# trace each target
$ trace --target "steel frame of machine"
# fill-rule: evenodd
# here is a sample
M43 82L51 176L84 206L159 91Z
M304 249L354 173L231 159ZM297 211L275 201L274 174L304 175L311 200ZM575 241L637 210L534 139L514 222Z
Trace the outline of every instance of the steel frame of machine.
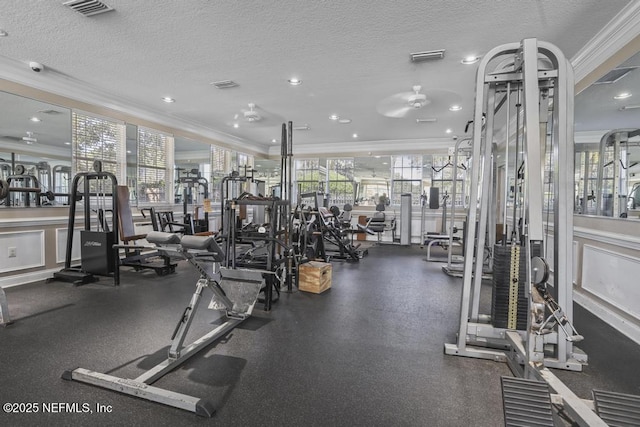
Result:
M572 344L582 339L572 326L573 206L573 72L570 64L559 49L553 45L533 39L525 39L518 43L510 43L496 47L485 55L479 65L476 84L477 91L473 127L472 181L468 213L459 329L456 343L445 343L445 354L507 362L515 375L547 382L557 394L555 398L580 425L606 425L593 411L593 406L574 395L548 368L581 371L588 357ZM521 213L522 224L513 228L509 245L520 245L525 254L526 276L524 291L528 301L526 330L517 330L514 325L504 328L492 326L491 315L480 314L480 295L482 276L482 256L476 256L477 248L484 248L487 237L492 240L495 233L487 233L489 225L496 225L497 181L493 155L494 144L499 140L506 141L507 161L510 138L522 143L523 170L516 165L515 180L522 170L523 180ZM546 233L543 215L543 162L549 134L554 175L552 181L555 193L553 212L553 289L547 290L548 265L544 259ZM496 114L505 114L504 134L497 132ZM508 174L505 170L504 223L507 217ZM509 241L505 225L502 244ZM513 108L512 92L519 96Z
M6 326L12 323L9 312L7 300L6 295L4 289L0 287L0 326Z

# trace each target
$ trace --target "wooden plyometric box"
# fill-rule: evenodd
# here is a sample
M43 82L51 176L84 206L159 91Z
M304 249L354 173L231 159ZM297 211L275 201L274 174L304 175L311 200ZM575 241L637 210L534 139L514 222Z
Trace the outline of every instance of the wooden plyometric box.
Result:
M331 287L332 277L332 267L330 263L327 263L315 261L311 261L299 266L299 290L318 294L323 292Z

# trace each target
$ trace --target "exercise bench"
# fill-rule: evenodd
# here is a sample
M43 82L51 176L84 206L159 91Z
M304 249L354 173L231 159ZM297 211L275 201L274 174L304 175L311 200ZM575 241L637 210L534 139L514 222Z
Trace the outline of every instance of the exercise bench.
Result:
M211 343L222 337L250 316L264 282L265 271L259 270L222 268L219 264L224 258L224 254L212 236L181 236L171 233L151 232L146 235L147 241L166 251L180 253L201 275L196 284L196 288L173 333L167 359L134 379L122 378L81 368L66 370L61 378L85 383L185 410L193 412L200 416L211 417L215 412L213 405L204 399L156 387L152 385L156 381L173 370ZM208 308L223 311L227 320L223 323L189 345L183 345L205 288L214 293ZM213 264L213 268L205 268L204 263Z

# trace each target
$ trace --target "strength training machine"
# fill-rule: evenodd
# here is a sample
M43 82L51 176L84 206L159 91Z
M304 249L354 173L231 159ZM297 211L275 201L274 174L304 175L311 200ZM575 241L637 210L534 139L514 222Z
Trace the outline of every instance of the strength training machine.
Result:
M64 268L52 276L48 281L58 280L72 283L78 286L98 281L97 275L110 276L114 273L116 262L112 248L114 244L118 244L118 211L117 178L111 172L103 171L101 161L97 160L93 163L94 172L78 172L74 178L70 190L66 248ZM80 232L81 262L79 266L72 266L76 212L76 206L79 201L83 201L84 227Z
M173 233L151 232L147 236L147 241L166 251L176 252L186 259L201 275L196 284L196 288L173 333L167 359L134 379L122 378L81 368L65 371L62 375L62 379L78 381L196 413L198 416L210 417L215 413L215 409L211 403L204 399L156 387L152 384L179 366L195 354L226 334L250 316L264 281L264 275L271 275L270 272L252 269L234 269L219 266L226 256L212 236L179 236ZM183 344L199 305L204 289L208 289L214 293L208 308L223 311L227 320L208 333L187 346Z
M506 362L516 377L502 382L506 425L529 425L535 418L547 416L546 409L552 406L550 392L546 396L546 405L533 403L536 385L549 386L556 394L554 400L574 421L583 426L606 426L593 406L579 398L554 375L549 368L580 371L588 356L573 346L583 339L572 325L573 183L573 73L570 64L556 46L533 39L525 39L519 43L501 45L488 52L479 63L476 86L477 93L474 116L472 181L468 213L459 327L456 342L444 345L445 354ZM491 315L479 314L482 259L473 253L484 247L488 227L496 224L501 214L503 223L502 241L495 245ZM502 137L506 163L497 175L492 162L492 148ZM546 258L548 237L553 236L553 288L549 286L550 266ZM553 231L545 229L543 214L545 192L552 212ZM549 160L549 189L544 190L543 160ZM504 123L506 132L495 132L495 123ZM506 229L509 213L513 222L512 230ZM509 199L514 207L510 214L507 208ZM476 249L472 243L478 226ZM508 198L512 182L515 194ZM483 127L482 114L486 112L486 122ZM508 387L515 382L517 387Z

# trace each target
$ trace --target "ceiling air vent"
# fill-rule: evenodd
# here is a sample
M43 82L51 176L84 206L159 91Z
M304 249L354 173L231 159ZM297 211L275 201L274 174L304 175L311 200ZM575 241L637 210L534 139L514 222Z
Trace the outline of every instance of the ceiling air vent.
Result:
M47 110L38 110L38 113L51 115L55 115L62 114L62 112L57 110L49 109L45 109Z
M114 9L98 0L72 0L63 2L63 5L67 6L73 10L85 16L91 16L103 13L114 10Z
M437 59L443 59L444 57L445 49L438 49L440 50L427 51L423 52L411 53L410 58L412 62L420 62Z
M609 72L595 82L593 84L608 84L617 82L638 67L633 66L631 67L622 67L614 69Z
M237 83L231 80L224 80L220 81L212 82L211 85L212 85L218 89L224 89L231 88L239 86Z
M305 124L300 126L295 126L294 125L293 130L300 131L306 131L310 130L310 126L308 124Z

